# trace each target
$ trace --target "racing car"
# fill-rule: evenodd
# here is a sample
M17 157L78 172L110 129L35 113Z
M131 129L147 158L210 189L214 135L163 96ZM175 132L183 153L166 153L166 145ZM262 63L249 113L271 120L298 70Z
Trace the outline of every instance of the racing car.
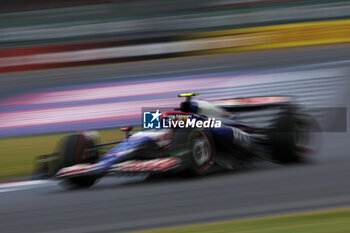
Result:
M125 133L125 140L98 144L96 138L96 132L92 131L76 133L62 138L56 152L38 157L36 173L44 174L64 181L75 187L90 187L99 179L107 175L168 174L185 174L191 176L203 176L219 168L231 170L239 169L243 164L259 160L266 160L282 164L309 161L314 157L316 148L314 135L317 124L315 119L302 111L300 107L295 104L291 96L267 96L209 100L193 99L199 93L185 93L178 96L186 99L180 103L180 107L168 112L154 112L153 116L163 123L152 129L145 129L133 134L130 126L121 128ZM266 122L262 125L255 124L253 114L256 119L262 119ZM205 121L209 121L208 127L203 127ZM243 118L250 119L245 122Z

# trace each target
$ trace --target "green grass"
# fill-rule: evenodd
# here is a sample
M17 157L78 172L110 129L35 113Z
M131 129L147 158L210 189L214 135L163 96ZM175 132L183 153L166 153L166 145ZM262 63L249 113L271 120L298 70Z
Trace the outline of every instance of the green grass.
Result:
M33 171L34 159L37 155L52 153L54 151L56 144L62 136L69 134L67 133L65 134L61 134L43 135L37 136L23 137L1 138L0 141L0 179L23 176L31 175ZM124 138L124 133L117 129L115 130L107 130L99 131L101 138L101 142L106 142L114 140L119 140Z
M287 215L276 217L270 217L247 220L233 221L188 226L162 229L157 230L143 231L143 233L187 233L237 233L312 233L350 233L350 209L339 209L337 210L323 211L304 214Z

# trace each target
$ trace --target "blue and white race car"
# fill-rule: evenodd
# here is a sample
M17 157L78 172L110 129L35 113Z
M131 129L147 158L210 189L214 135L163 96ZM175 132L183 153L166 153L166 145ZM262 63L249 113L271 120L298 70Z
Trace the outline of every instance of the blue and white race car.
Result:
M95 132L88 132L78 133L64 137L60 143L59 150L55 153L38 157L36 172L64 180L74 186L83 187L90 187L101 177L108 175L161 174L159 173L182 174L194 176L204 175L219 168L234 170L246 163L261 159L283 164L311 160L317 148L315 137L316 121L309 115L302 113L289 96L278 96L239 98L212 100L195 100L191 98L198 93L188 93L178 95L187 99L180 104L180 109L161 113L162 128L145 130L130 134L131 127L121 128L126 134L126 140L100 144L95 143Z

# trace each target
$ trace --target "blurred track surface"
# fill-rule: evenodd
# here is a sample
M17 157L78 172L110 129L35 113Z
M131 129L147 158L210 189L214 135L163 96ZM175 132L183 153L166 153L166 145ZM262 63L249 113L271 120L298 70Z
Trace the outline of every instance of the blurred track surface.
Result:
M350 187L348 178L350 174L349 142L350 138L348 133L323 133L323 143L318 164L286 167L265 163L257 164L251 169L239 172L214 175L199 179L185 179L177 178L154 180L143 182L143 178L116 178L112 177L104 179L90 190L65 191L53 182L37 184L30 187L0 188L0 232L113 232L137 230L142 229L257 216L312 209L350 205ZM164 76L164 72L177 73L181 75L191 75L206 72L240 71L261 72L265 69L277 69L286 68L302 70L307 67L328 63L321 68L336 68L347 69L348 65L346 60L350 59L350 48L314 48L306 51L281 51L265 53L237 55L223 55L212 57L200 57L181 60L156 61L146 63L85 67L24 73L9 74L0 76L1 88L4 82L11 86L9 78L16 80L24 80L18 86L12 85L12 92L18 92L21 86L27 90L34 88L73 83L73 76L81 82L114 81L108 75L127 79L147 77L155 78ZM338 102L345 107L349 106L348 95ZM153 72L163 73L158 75Z

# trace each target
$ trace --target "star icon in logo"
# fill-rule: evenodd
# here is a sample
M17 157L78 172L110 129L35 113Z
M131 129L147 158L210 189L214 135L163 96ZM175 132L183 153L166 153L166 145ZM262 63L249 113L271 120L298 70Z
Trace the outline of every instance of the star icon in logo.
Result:
M159 112L159 108L156 112L157 113L153 113L151 114L153 117L151 121L152 122L157 119L158 122L159 120L159 116L161 116L161 113Z

